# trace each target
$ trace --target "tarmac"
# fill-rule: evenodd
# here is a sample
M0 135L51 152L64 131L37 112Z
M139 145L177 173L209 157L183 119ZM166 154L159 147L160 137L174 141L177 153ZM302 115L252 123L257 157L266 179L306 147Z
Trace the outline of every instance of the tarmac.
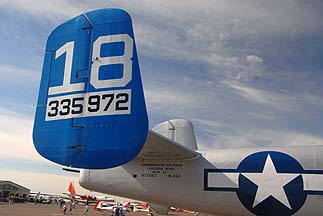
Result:
M26 204L19 203L15 203L12 205L10 205L6 203L0 203L0 216L62 216L64 215L59 206L60 205L46 204L39 204L35 205L32 203L24 203ZM111 213L94 210L92 206L90 206L90 210L84 215L92 216L94 216L111 215ZM75 210L72 211L72 215L80 216L85 214L84 213L84 205L77 205ZM126 213L126 216L147 216L147 212L129 212L131 213ZM194 214L184 213L180 213L172 212L171 215L182 216L194 216ZM67 211L67 216L68 214L68 209Z

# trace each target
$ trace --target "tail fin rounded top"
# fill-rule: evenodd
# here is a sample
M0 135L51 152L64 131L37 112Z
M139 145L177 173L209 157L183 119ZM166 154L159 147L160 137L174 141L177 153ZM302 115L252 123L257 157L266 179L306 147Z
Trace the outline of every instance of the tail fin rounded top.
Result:
M58 26L49 36L47 42L34 124L33 135L34 144L38 152L47 159L66 166L95 169L115 167L125 163L134 158L139 152L143 146L147 137L148 129L148 120L139 67L131 18L125 11L118 9L102 9L80 15Z

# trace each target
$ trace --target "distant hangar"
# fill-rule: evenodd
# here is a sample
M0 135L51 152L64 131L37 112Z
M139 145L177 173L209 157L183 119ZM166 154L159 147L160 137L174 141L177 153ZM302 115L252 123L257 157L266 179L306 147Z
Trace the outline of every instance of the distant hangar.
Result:
M26 199L29 197L30 189L27 188L13 182L5 180L0 180L0 198L5 199L11 196L12 197L13 197L21 199Z

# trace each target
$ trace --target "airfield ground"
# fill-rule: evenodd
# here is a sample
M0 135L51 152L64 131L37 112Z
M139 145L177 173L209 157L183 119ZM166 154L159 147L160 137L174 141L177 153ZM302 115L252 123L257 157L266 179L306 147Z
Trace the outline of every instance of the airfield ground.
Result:
M31 203L22 204L18 204L18 203L11 205L6 204L8 203L0 203L0 216L59 216L64 215L61 211L58 205L44 204L39 204L35 205ZM111 214L94 210L91 206L89 211L88 211L86 215L91 216L101 216L105 215L106 216ZM74 216L83 216L84 214L83 209L84 211L84 206L82 205L78 205L74 211L72 212ZM132 213L127 213L126 216L147 216L147 213L143 212L130 212ZM194 214L184 213L171 213L171 215L182 216L194 216Z

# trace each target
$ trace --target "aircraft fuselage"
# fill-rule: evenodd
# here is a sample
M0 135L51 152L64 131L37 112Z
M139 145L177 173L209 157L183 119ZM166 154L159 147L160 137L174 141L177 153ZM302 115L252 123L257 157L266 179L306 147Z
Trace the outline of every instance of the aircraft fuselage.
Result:
M208 158L202 156L193 160L179 161L147 161L136 159L120 167L103 170L81 170L80 179L81 186L94 191L155 203L166 206L172 206L194 211L216 214L229 215L289 215L293 214L300 215L322 215L323 207L323 171L323 162L322 158L323 152L323 147L294 147L267 149L249 149L217 150L207 153Z

